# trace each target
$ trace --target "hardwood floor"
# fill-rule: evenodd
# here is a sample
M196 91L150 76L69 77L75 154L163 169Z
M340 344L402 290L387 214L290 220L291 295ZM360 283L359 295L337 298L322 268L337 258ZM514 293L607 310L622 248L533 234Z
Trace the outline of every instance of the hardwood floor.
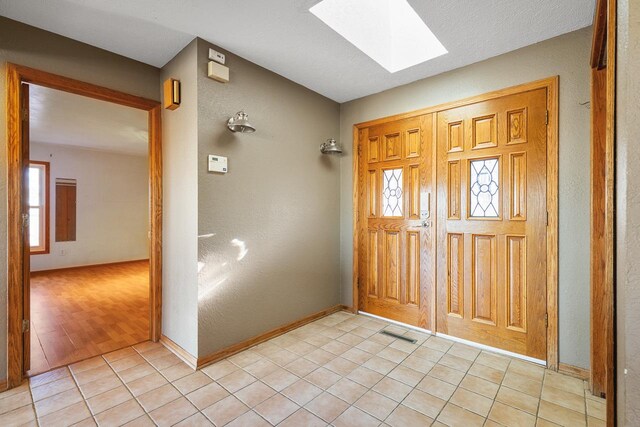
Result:
M149 261L136 261L127 263L45 272L32 272L31 277L31 365L30 376L55 368L132 345L149 339Z

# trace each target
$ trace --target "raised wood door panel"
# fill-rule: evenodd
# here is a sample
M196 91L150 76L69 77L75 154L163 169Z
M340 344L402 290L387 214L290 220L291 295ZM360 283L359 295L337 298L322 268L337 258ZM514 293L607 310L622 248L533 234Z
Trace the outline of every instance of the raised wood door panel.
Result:
M546 89L539 89L437 112L438 216L437 293L437 331L446 334L540 359L546 359L546 225L547 219L546 196Z
M423 221L431 221L429 204L432 191L432 166L433 114L391 122L359 130L359 152L358 174L360 194L358 211L359 219L359 265L358 290L359 310L424 328L432 328L431 321L434 288L433 238L430 228L423 226Z

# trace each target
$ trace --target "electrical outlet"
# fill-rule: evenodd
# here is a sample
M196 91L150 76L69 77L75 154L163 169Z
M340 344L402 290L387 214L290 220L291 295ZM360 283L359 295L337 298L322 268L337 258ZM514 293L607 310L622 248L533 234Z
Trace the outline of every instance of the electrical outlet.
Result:
M64 249L60 249L59 251L59 255L61 256L65 256L66 254L66 250Z

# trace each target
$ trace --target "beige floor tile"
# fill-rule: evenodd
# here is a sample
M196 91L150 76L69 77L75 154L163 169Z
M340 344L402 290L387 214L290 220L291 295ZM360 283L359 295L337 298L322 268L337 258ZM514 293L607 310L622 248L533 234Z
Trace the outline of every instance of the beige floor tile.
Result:
M278 427L324 427L328 424L310 412L303 408L302 408L297 411L291 415L278 425Z
M494 383L484 379L470 375L466 375L460 384L460 387L474 392L494 400L500 386Z
M125 370L118 373L118 375L124 383L129 383L143 377L151 374L157 371L150 365L145 363L136 366Z
M419 390L413 390L402 402L402 404L420 412L434 419L436 418L446 403L446 401Z
M388 377L385 377L372 388L373 390L378 392L395 401L400 402L411 392L412 388L398 381Z
M472 427L481 426L485 423L485 418L466 410L451 403L448 403L443 409L436 420L452 427Z
M138 352L142 354L151 351L155 350L159 348L164 348L163 344L156 342L147 341L142 343L134 345L133 348Z
M105 361L104 364L98 367L90 369L77 372L72 369L73 375L76 382L80 385L97 380L98 379L106 377L111 376L114 372L109 365L108 366Z
M165 347L161 347L145 352L141 353L145 360L150 361L158 359L166 356L172 354L170 350Z
M221 400L229 396L229 392L217 383L213 382L201 388L190 393L186 396L197 408L201 410L208 407Z
M118 378L116 374L110 375L85 384L79 386L80 390L86 400L92 397L123 385L122 381Z
M433 336L424 342L422 346L439 351L445 353L450 349L453 344L452 342L443 338Z
M213 425L205 416L198 412L194 414L180 422L174 425L177 427L213 427Z
M231 363L226 360L222 360L222 361L209 365L200 370L214 380L217 380L232 373L233 372L239 370L237 366Z
M512 372L528 377L537 381L542 381L544 377L545 371L544 367L531 363L515 359L511 361L511 362L508 368L508 372Z
M177 380L172 383L181 393L185 395L189 393L207 385L213 381L206 375L200 371L195 372Z
M202 410L202 413L217 426L221 426L226 424L250 410L248 407L234 396L230 395L225 398Z
M386 347L382 344L369 340L365 340L356 346L356 348L366 352L374 355L385 348Z
M72 377L65 377L54 381L31 389L31 392L33 400L36 401L52 396L56 394L76 388L76 384Z
M29 383L32 388L49 383L62 378L70 376L70 373L67 367L64 367L56 369L29 378Z
M230 423L225 426L227 427L268 427L271 425L254 411L248 411L234 420Z
M263 356L251 350L246 350L230 357L226 359L228 361L242 368L250 365L260 360L262 360Z
M79 402L83 401L82 396L76 387L72 389L65 391L35 402L36 413L39 418L65 408Z
M393 427L423 426L431 425L434 420L421 413L401 404L389 415L389 416L385 421L386 424Z
M99 426L108 426L121 425L140 417L145 414L143 409L134 398L128 401L103 412L95 416L95 418Z
M152 365L156 370L163 370L170 367L175 365L181 362L181 359L175 355L171 353L162 357L156 358L148 361L148 363Z
M377 392L370 390L363 395L354 405L355 406L380 420L385 420L398 405L398 402L388 398Z
M146 412L150 412L174 400L178 399L182 395L170 384L165 384L165 385L145 393L137 397L137 399Z
M481 352L478 348L472 347L465 344L456 343L446 352L450 355L453 355L473 362L478 356Z
M414 387L425 377L425 374L406 367L401 365L399 365L393 370L388 374L388 377L395 379L409 386Z
M36 418L36 414L33 405L26 405L0 415L0 425L5 426L19 426L27 424L35 420Z
M337 357L324 365L325 368L330 370L344 377L349 374L359 366L358 364L346 359L342 357Z
M275 390L279 392L280 391L297 381L299 378L293 374L283 368L279 368L273 372L262 379L262 381Z
M81 372L101 367L105 366L106 362L102 356L99 356L88 359L69 365L69 368L75 376Z
M601 419L589 416L587 418L587 423L588 427L605 427L606 425L606 421Z
M598 400L587 398L586 403L587 414L588 416L604 420L606 419L606 403L603 398Z
M322 389L325 390L327 389L337 382L341 377L337 374L325 368L321 367L304 377L304 379Z
M344 334L336 339L339 341L350 346L355 346L362 342L366 338L369 336L371 331L365 329L368 335L364 336L359 336L354 332L360 329L356 327L352 332Z
M536 423L536 417L533 415L503 404L499 402L496 402L491 409L489 416L490 419L506 426L521 427L534 427Z
M276 394L270 398L255 407L254 410L273 425L276 425L288 417L299 409L299 406L282 395Z
M114 351L103 355L103 357L107 362L111 363L124 358L132 356L138 354L132 347L126 347L126 348Z
M28 389L23 392L6 397L0 394L0 415L14 410L27 405L30 405L32 402L31 394Z
M584 397L573 393L555 388L548 385L545 385L542 390L541 399L567 408L580 413L586 413L586 405Z
M299 355L289 351L283 349L268 357L270 360L279 366L283 367L299 358Z
M74 424L73 423L73 427L95 427L98 425L92 417L91 418L87 418L81 421Z
M496 401L498 401L515 408L529 413L535 415L537 414L539 403L539 399L524 393L505 387L501 387L496 397Z
M431 362L436 363L443 357L445 353L428 347L423 346L415 350L412 355Z
M472 361L447 353L440 359L438 363L460 371L465 372L471 367Z
M156 424L160 427L167 426L171 426L185 419L199 411L185 398L181 397L150 412L149 415Z
M545 372L544 384L552 387L566 391L583 396L584 394L584 381L565 375L556 372L550 371Z
M377 419L355 407L351 406L338 417L332 424L333 426L338 427L376 427L380 424L380 420Z
M337 356L323 349L319 348L304 356L304 358L309 360L319 365L323 365L327 363L331 360Z
M310 401L323 392L320 388L310 383L303 379L300 379L283 390L281 393L297 404L303 406Z
M234 394L234 395L249 407L252 408L254 407L276 394L276 391L270 387L260 381L256 381L244 388Z
M300 356L303 356L315 350L317 348L316 347L310 344L303 341L299 341L291 345L286 348L287 350L296 354Z
M380 357L374 356L366 362L363 366L367 368L375 371L383 375L386 375L394 369L397 365L396 363Z
M444 381L457 386L462 380L466 373L454 369L444 365L436 364L432 370L427 375Z
M486 351L482 351L478 356L475 361L475 363L481 364L498 370L504 372L506 371L511 361L511 358Z
M539 397L541 393L542 386L542 382L537 381L533 380L528 377L518 374L511 372L507 372L502 383L503 385L513 389L530 395L535 397Z
M387 347L379 352L377 356L395 363L398 364L404 360L408 355L408 354L404 352L391 347Z
M332 386L326 390L335 396L348 403L352 404L362 396L368 389L359 384L346 378L342 378Z
M469 369L468 374L490 381L499 385L503 380L505 373L505 371L487 366L477 362L472 365L473 366Z
M291 372L295 375L299 377L303 377L307 375L312 372L320 366L311 361L304 358L300 358L290 363L285 366L285 370L286 369Z
M586 425L586 418L584 414L574 411L547 401L541 400L538 413L538 417L563 425L584 426Z
M457 387L449 383L433 377L427 376L415 387L418 389L425 392L444 400L449 400L453 394Z
M348 375L347 378L360 384L368 388L372 387L385 376L375 371L374 371L362 366L357 368Z
M233 393L239 390L256 381L256 378L252 376L243 370L239 370L232 373L216 381L231 393Z
M487 417L493 403L492 399L485 397L462 388L458 388L454 393L450 400L450 402L458 406L475 413L483 417Z
M102 412L129 400L133 397L125 386L120 386L118 387L93 397L87 400L87 403L92 414L96 415Z
M41 427L70 426L76 423L91 417L91 415L84 401L82 401L49 414L43 417L39 418L38 422Z
M423 374L427 374L435 365L437 363L418 357L414 355L410 355L404 360L403 360L399 366L403 366L419 372Z
M124 426L129 427L155 427L155 424L148 415L144 415L139 417L131 421L127 422Z
M149 375L143 377L127 383L127 386L133 395L136 397L167 384L168 382L161 374L155 371Z
M159 372L170 382L173 382L194 372L195 370L190 367L183 362L179 363L164 369Z
M269 375L279 369L281 367L268 359L263 359L259 361L244 368L244 372L245 371L249 373L256 378L261 379ZM229 374L234 372L237 370L233 370ZM305 359L298 359L301 360L307 360ZM223 375L223 377L227 375Z
M143 357L138 354L133 354L133 355L120 359L110 362L110 366L115 372L119 372L147 362Z
M347 403L328 393L324 392L305 405L305 408L328 423L330 423L349 407Z
M415 343L408 342L403 340L396 340L390 344L389 347L395 349L399 350L407 354L409 354L416 350L418 347L419 349L419 344Z

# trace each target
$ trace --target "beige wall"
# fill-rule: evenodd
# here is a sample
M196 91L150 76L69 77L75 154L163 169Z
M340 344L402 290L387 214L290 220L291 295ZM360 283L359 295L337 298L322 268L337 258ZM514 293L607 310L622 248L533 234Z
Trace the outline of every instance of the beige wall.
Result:
M339 303L339 159L321 155L318 145L339 132L339 104L226 51L231 81L224 85L206 77L209 43L198 39L198 191L199 235L206 236L199 239L198 259L202 267L198 279L199 330L198 347L201 356L324 309ZM252 134L233 134L225 128L227 119L243 108L258 130ZM229 172L225 175L207 173L207 154L228 156Z
M616 174L617 222L616 226L617 302L617 378L618 426L640 426L640 262L640 200L638 189L640 189L640 175L638 167L640 163L640 110L637 103L640 98L640 2L633 0L620 0L618 4L618 11L616 129L617 170Z
M77 266L107 263L131 260L148 259L149 203L148 157L144 155L134 155L101 151L76 147L30 142L30 159L50 162L50 254L31 255L31 271L36 271ZM77 179L76 229L76 240L68 242L55 242L56 183L57 178Z
M195 39L162 69L161 79L174 78L181 81L181 107L173 111L163 109L162 117L163 137L163 283L162 333L193 355L197 355L197 259L198 177L197 172L198 126L197 47Z
M6 299L7 279L7 210L6 121L6 66L7 62L28 66L152 99L159 99L160 93L158 83L160 71L155 68L76 41L0 17L0 154L0 223L0 378L6 378L6 313L7 303Z
M592 30L587 28L452 71L380 93L342 104L340 139L349 152L341 160L341 295L343 304L352 305L352 154L352 126L356 123L422 108L556 75L560 75L560 131L559 154L560 158L559 193L560 216L559 297L560 361L588 369L589 362L589 269L584 267L589 254L589 109L579 104L589 100L589 56Z

